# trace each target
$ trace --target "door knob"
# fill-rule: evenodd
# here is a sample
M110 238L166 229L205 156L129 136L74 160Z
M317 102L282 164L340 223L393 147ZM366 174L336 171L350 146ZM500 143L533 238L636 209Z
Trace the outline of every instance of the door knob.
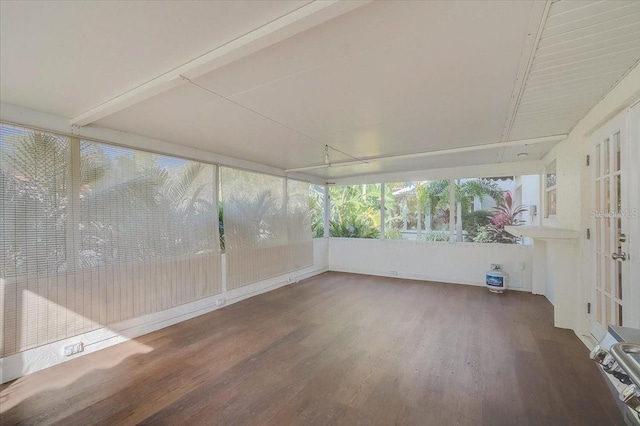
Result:
M620 260L624 261L627 260L627 254L624 252L615 252L617 253L612 253L612 259L616 260Z

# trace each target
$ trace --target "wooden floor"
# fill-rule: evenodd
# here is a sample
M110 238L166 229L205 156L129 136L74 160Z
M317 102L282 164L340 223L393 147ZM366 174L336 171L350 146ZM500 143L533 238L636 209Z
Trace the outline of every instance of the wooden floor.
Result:
M255 297L196 318L31 375L3 386L0 396L1 424L113 425L117 424L316 425L338 424L359 425L613 425L624 424L614 401L596 366L588 358L588 351L572 332L552 327L552 307L542 296L513 292L502 295L489 294L484 288L335 273L329 273Z

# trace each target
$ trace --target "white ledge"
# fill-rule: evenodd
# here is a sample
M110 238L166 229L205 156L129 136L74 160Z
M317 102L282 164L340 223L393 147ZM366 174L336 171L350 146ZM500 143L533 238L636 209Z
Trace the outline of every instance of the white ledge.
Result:
M520 236L546 240L567 239L571 240L578 239L581 234L577 231L564 228L560 228L544 226L505 226L506 231L511 234L518 237Z

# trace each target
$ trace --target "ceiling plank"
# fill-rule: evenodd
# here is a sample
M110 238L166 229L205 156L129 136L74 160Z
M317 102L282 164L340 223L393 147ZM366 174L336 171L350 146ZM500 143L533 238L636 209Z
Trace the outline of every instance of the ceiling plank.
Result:
M209 52L112 99L107 100L88 111L75 117L70 120L71 125L80 126L85 126L173 88L183 83L186 77L191 80L281 41L343 14L347 13L370 2L370 0L354 1L330 0L332 1L314 1Z

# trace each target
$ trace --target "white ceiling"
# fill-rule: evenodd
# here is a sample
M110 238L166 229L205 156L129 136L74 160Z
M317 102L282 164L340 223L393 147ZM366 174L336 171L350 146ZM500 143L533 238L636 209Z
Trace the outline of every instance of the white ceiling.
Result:
M534 137L542 133L551 134L566 133L627 73L640 58L640 1L560 1L552 4L538 46L510 135L511 140Z
M57 1L0 1L0 88L3 102L9 103L71 118L88 110L145 82L292 11L308 1L114 1Z
M92 124L181 144L285 169L323 164L325 144L330 145L333 164L358 158L384 157L456 148L566 133L640 58L639 2L590 3L565 1L550 5L537 50L530 50L543 16L534 2L434 2L372 2L321 23L309 24L305 30L174 87L108 114ZM74 118L154 79L293 11L311 7L306 2L225 2L0 2L0 95L3 102ZM311 170L307 173L329 178L355 175L522 160L515 155L525 149L529 160L541 158L555 143L548 143L400 160L371 161L366 165ZM536 53L520 97L515 90L531 54ZM609 19L616 24L612 30L604 30Z

